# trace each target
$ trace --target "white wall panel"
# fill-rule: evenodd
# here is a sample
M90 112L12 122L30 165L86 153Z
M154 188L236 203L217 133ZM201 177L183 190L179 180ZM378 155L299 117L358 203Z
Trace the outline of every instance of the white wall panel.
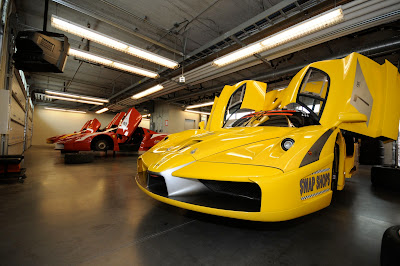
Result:
M13 145L9 145L8 148L8 155L19 155L23 154L24 148L24 143L22 142L23 143L18 143Z
M13 145L17 143L20 143L24 141L24 126L21 125L11 120L9 133L9 137L8 146Z
M16 72L14 76L13 74L11 89L12 88L13 97L15 97L20 103L23 107L25 110L26 100L26 99L24 91L25 90L24 87L21 87L22 82L18 82L19 76L20 75L16 76Z
M13 121L20 123L23 125L25 122L25 112L17 102L16 99L12 98L11 101L11 105L10 116Z

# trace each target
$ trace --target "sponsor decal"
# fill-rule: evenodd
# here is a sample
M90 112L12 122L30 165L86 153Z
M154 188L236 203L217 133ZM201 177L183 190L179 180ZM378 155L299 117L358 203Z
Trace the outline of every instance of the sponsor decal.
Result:
M315 172L309 176L301 179L300 182L300 192L301 198L302 200L310 198L321 194L330 191L329 187L331 182L331 177L330 168L326 169L319 170Z

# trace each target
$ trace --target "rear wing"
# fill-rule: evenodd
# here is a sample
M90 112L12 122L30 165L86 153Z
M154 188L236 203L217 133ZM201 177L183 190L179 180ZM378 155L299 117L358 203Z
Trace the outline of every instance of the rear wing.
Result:
M123 136L130 137L136 129L140 123L142 119L142 117L138 111L135 108L131 107L133 108L129 109L124 119L121 124L118 128L116 133Z
M107 126L106 129L109 129L114 127L118 127L120 122L125 115L127 113L123 112L119 112L121 113L116 114L114 117Z

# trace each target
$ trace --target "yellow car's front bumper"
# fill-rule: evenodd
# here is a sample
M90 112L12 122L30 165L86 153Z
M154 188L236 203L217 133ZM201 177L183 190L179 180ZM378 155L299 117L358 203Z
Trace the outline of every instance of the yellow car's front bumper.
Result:
M210 187L209 182L217 186L217 190L227 184L231 188L220 193L202 191L195 195L172 195L168 189L154 190L149 185L149 174L155 175L151 178L157 178L158 173L148 172L140 159L139 163L139 169L143 169L136 177L137 184L147 194L157 200L182 208L215 215L247 220L264 221L282 221L291 219L311 213L326 207L330 204L332 196L331 185L331 168L333 155L311 164L286 173L274 168L261 166L224 164L207 162L192 164L174 172L174 178L190 180L198 180ZM191 177L185 176L185 172L193 173ZM197 167L197 172L191 168ZM259 195L256 186L260 191Z

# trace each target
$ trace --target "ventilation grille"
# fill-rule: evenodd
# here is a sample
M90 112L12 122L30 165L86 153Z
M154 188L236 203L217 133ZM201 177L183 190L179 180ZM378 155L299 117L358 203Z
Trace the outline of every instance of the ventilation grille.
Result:
M41 47L46 49L50 51L53 51L55 46L54 44L47 40L41 37L40 36L39 44Z
M220 193L228 194L234 196L238 196L256 200L261 200L261 189L257 184L248 182L237 182L225 181L205 180L199 180L211 190L215 192Z

